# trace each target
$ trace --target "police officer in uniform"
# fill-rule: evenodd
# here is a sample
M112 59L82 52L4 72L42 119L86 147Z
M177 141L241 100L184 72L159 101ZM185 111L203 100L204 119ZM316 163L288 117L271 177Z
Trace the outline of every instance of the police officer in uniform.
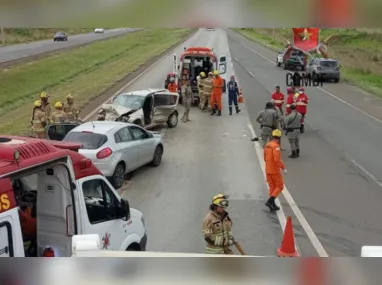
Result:
M235 244L235 240L232 234L232 222L226 209L229 206L228 195L218 194L212 198L212 203L209 208L209 212L204 219L202 226L202 230L203 236L206 242L207 242L206 251L207 254L233 254L231 247Z
M291 112L290 114L286 116L285 121L286 133L288 140L289 141L292 153L289 157L291 158L295 158L299 157L300 151L299 139L301 123L302 115L298 112L296 110L296 106L295 104L291 104L290 108Z
M38 100L34 102L34 107L32 115L32 122L31 120L32 127L32 131L37 137L41 139L45 139L46 137L46 132L45 128L47 124L47 119L44 112L42 108L42 101Z
M272 140L272 131L277 128L278 120L278 116L276 111L272 102L267 102L265 108L265 110L261 111L257 117L256 120L260 125L261 123L261 136L263 143L263 145L267 144L268 142Z
M184 113L181 119L184 123L192 121L189 118L189 113L191 108L192 98L192 90L190 85L190 81L186 81L185 85L182 86L182 95L183 105L185 108L185 109Z

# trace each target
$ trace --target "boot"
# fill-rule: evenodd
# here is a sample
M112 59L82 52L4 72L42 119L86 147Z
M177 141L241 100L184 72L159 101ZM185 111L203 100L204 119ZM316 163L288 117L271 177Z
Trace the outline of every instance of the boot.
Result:
M265 204L270 210L272 212L276 211L274 200L275 199L274 197L270 197Z
M216 109L212 109L212 111L210 115L211 115L211 116L216 114Z
M191 122L190 118L189 120L189 115L187 114L186 118L186 122Z
M186 115L184 114L181 119L185 124L186 121Z
M304 124L301 124L300 131L300 133L304 133Z
M290 157L288 158L297 158L297 156L296 151L292 151L292 154L288 156Z
M235 106L236 112L237 113L241 112L241 111L238 106Z
M232 107L229 107L229 115L232 115Z
M300 155L300 149L297 149L296 152L296 156L299 157Z
M273 198L272 202L271 202L273 207L275 210L276 211L280 210L280 207L277 206L275 202L275 198Z
M218 110L217 116L221 116L221 110Z

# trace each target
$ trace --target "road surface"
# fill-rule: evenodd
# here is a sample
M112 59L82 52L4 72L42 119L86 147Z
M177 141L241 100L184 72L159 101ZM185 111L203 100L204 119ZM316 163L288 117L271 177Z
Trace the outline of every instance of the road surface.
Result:
M267 197L267 191L253 145L250 141L250 132L247 126L248 117L245 111L237 115L228 116L227 97L223 97L223 117L211 117L208 112L204 113L194 107L189 115L192 122L186 124L180 121L176 128L166 130L163 163L157 168L146 167L135 172L125 194L131 205L144 213L148 234L147 250L159 251L204 253L205 243L202 237L201 224L214 195L222 192L231 196L230 214L233 220L235 236L247 253L253 255L275 255L281 241L281 229L276 215L270 215L264 204ZM178 56L182 51L184 46L205 46L213 48L220 54L228 54L227 38L224 31L220 29L213 32L199 31L176 50ZM162 88L166 74L172 70L172 53L124 91L151 88ZM229 64L228 73L232 72Z
M231 214L234 220L235 235L249 255L273 255L280 242L281 232L279 221L289 215L293 218L298 246L303 256L359 256L362 245L381 245L382 225L380 221L381 188L377 181L382 180L381 166L378 162L382 159L378 144L382 139L381 122L369 115L380 102L373 99L373 104L365 105L365 94L345 84L327 84L324 89L308 88L307 93L311 100L306 123L306 132L301 137L301 157L297 160L288 159L288 141L282 141L287 150L283 155L288 171L285 183L294 200L280 196L285 214L271 214L265 209L264 202L267 197L267 190L259 162L259 152L255 151L254 143L250 142L251 135L249 123L253 125L256 133L260 131L255 119L257 114L270 99L271 92L276 85L281 85L282 91L286 89L286 72L274 65L275 53L231 31L218 29L214 32L208 32L202 29L175 51L179 55L184 46L205 46L213 48L219 54L226 54L230 63L227 74L235 73L244 92L245 102L242 113L228 116L226 95L223 99L223 117L212 117L195 108L190 111L193 122L185 124L180 122L177 128L166 130L164 160L159 168L145 168L135 173L125 194L133 206L143 211L146 217L149 237L148 250L161 251L202 252L204 248L200 227L212 196L221 191L232 196ZM128 87L125 91L151 87L162 87L166 72L171 71L172 53ZM347 98L355 107L337 97L347 93ZM355 108L365 109L366 113Z
M108 38L138 30L139 29L122 28L124 29L119 29L107 30L103 33L98 34L92 33L76 35L68 35L68 42L53 42L53 34L51 40L46 40L33 42L26 44L9 45L9 46L0 47L0 64L13 61L35 56L37 55L55 51L62 49L66 49L99 40Z
M300 209L327 252L331 256L359 256L362 245L380 245L382 238L381 208L382 196L382 156L380 145L382 138L381 121L350 106L346 101L370 114L378 115L377 109L382 105L380 100L374 99L349 85L329 83L319 89L313 87L307 88L307 93L311 101L306 120L306 132L301 137L301 159L295 160L284 157L288 170L286 184ZM276 85L280 85L282 90L286 91L286 72L275 65L276 53L248 40L232 31L228 39L235 70L242 83L251 122L259 135L259 127L255 121L256 115L270 98L270 93ZM314 253L303 235L298 241L304 253L310 255ZM303 234L302 228L297 234ZM290 209L286 212L291 214Z

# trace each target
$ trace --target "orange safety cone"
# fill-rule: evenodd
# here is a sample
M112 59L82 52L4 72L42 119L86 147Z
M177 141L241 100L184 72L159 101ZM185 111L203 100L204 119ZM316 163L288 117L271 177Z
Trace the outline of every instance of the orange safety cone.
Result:
M244 103L244 98L243 97L242 90L240 87L239 92L238 103Z
M277 248L277 253L279 257L299 257L299 254L296 249L295 244L292 220L290 216L287 219L282 241L281 246L278 250Z

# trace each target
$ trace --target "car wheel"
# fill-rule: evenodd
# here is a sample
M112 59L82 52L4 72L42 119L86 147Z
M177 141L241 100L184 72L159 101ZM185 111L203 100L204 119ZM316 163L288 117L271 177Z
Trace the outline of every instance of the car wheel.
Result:
M111 183L115 189L117 189L121 188L124 182L125 172L125 168L123 164L121 163L119 163L116 167L114 171L113 175L111 178Z
M178 114L179 113L176 112L172 113L169 117L167 122L167 126L170 128L175 128L177 126L178 122Z
M153 159L151 163L152 166L156 167L160 165L162 160L163 152L163 146L159 145L158 145L155 150Z
M335 79L334 80L335 83L339 83L340 78L337 78Z

